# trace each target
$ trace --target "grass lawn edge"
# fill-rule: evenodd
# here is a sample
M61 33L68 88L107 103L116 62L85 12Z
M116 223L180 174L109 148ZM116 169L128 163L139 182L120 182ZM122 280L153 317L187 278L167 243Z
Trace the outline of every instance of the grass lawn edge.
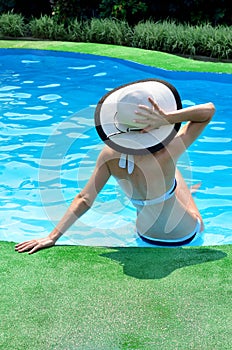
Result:
M232 74L232 63L214 62L208 62L191 59L157 51L113 45L76 42L78 43L71 42L49 41L44 41L12 40L0 40L0 48L27 49L50 50L60 51L75 52L97 55L122 59L131 61L146 65L168 70L179 71L206 72Z

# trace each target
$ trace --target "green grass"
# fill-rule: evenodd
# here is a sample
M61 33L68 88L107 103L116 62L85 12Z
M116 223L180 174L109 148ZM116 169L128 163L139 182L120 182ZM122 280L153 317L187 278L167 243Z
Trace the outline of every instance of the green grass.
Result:
M164 249L154 248L104 248L69 246L59 246L39 252L31 256L27 254L19 254L14 251L14 244L10 242L0 242L0 274L1 278L0 291L1 300L0 307L1 316L0 349L9 350L119 350L133 349L142 350L226 350L231 348L232 335L231 316L231 279L232 245L209 247ZM198 62L161 53L129 48L95 44L81 44L53 42L1 41L0 47L31 48L75 51L122 58L167 69L220 72L232 73L231 64Z
M228 73L232 74L232 63L212 62L204 62L185 58L156 51L147 50L135 48L118 46L116 45L96 44L86 43L76 43L53 41L18 41L10 40L8 41L0 40L0 48L28 48L46 50L51 50L77 52L85 53L118 58L134 61L143 64L171 70L184 71L215 72L220 73Z
M231 322L231 303L230 292L232 255L230 246L203 248L154 249L144 248L122 248L118 249L79 247L57 247L32 255L15 253L13 243L1 243L1 321L3 326L0 347L5 350L28 349L55 349L59 350L94 349L108 350L113 349L181 349L229 350L232 331Z

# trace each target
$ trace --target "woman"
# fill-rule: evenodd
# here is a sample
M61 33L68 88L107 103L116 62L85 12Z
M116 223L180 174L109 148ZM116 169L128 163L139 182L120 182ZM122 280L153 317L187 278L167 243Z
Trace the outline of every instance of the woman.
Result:
M182 109L179 94L173 86L164 81L153 79L148 79L121 86L104 96L98 104L95 114L95 121L97 132L106 145L101 152L97 160L95 169L85 188L76 196L62 219L47 237L28 241L17 244L15 248L18 252L28 251L30 255L40 249L53 246L62 234L91 207L96 197L111 176L115 178L122 189L137 209L137 215L136 226L138 234L142 239L152 244L164 246L177 246L189 243L204 229L202 218L195 204L190 191L176 166L178 159L202 132L213 116L215 108L211 102ZM184 126L180 128L182 122L187 122Z

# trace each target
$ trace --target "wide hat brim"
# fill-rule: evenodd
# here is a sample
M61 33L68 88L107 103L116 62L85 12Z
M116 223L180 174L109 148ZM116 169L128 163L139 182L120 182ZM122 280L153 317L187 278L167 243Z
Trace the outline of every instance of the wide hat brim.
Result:
M170 112L182 108L181 100L178 92L174 86L164 80L154 79L146 79L144 80L140 80L127 84L123 85L112 90L101 98L97 105L95 112L95 123L96 129L101 139L111 148L121 153L132 154L146 154L148 151L152 153L159 151L173 139L180 128L181 124L182 123L170 124L163 126L158 129L154 129L147 133L143 133L136 131L132 131L124 133L119 133L114 121L116 111L118 97L128 86L133 85L133 88L144 89L148 90L160 107L166 112Z

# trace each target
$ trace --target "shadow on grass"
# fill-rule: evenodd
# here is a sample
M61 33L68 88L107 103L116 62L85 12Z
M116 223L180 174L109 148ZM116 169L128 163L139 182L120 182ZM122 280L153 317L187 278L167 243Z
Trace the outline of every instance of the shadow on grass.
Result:
M152 248L118 248L116 251L101 254L101 256L111 259L118 262L123 266L123 270L126 275L139 279L161 279L166 277L176 270L185 267L220 260L227 256L226 252L213 248L180 248L168 249Z

